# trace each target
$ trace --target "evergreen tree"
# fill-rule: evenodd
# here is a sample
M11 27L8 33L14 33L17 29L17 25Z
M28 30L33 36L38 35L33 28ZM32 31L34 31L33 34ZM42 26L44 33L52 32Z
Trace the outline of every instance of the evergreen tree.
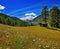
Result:
M59 17L60 13L59 8L56 6L54 6L50 11L49 22L50 26L59 28L59 27L60 15Z
M41 18L42 16L41 21L47 22L49 16L49 12L47 6L44 6L42 10L41 16Z

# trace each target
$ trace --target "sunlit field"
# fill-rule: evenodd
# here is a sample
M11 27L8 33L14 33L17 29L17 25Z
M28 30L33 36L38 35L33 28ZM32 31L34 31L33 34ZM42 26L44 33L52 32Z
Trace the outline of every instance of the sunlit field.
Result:
M59 30L55 30L44 28L45 27L36 26L22 27L17 27L9 26L1 24L0 25L0 49L60 49L60 31Z

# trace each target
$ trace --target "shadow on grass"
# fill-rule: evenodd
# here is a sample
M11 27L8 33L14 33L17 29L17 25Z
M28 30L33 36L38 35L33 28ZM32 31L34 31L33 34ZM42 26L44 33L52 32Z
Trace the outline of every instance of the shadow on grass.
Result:
M53 28L45 27L48 29L60 31L60 28Z

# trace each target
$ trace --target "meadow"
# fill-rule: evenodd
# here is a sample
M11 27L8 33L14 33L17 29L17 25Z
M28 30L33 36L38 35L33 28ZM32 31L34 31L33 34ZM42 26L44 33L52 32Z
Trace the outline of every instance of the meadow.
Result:
M15 27L6 25L0 24L0 49L60 49L60 29L54 30L55 29L50 29L38 26L34 26L22 27Z

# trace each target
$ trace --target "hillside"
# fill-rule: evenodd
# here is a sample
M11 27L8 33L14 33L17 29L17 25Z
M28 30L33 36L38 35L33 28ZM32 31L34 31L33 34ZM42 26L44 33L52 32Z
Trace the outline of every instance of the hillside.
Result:
M38 26L34 26L24 27L14 27L6 25L0 24L0 49L60 49L60 30L59 32L60 28L59 30L53 30L42 27Z
M38 25L39 24L42 17L40 14L39 16L38 16L31 21L33 24Z
M29 24L28 23L23 21L18 18L6 15L7 14L0 13L0 24L5 24L13 26L28 26Z
M35 22L38 22L41 18L40 14L39 16L38 16L31 21Z

